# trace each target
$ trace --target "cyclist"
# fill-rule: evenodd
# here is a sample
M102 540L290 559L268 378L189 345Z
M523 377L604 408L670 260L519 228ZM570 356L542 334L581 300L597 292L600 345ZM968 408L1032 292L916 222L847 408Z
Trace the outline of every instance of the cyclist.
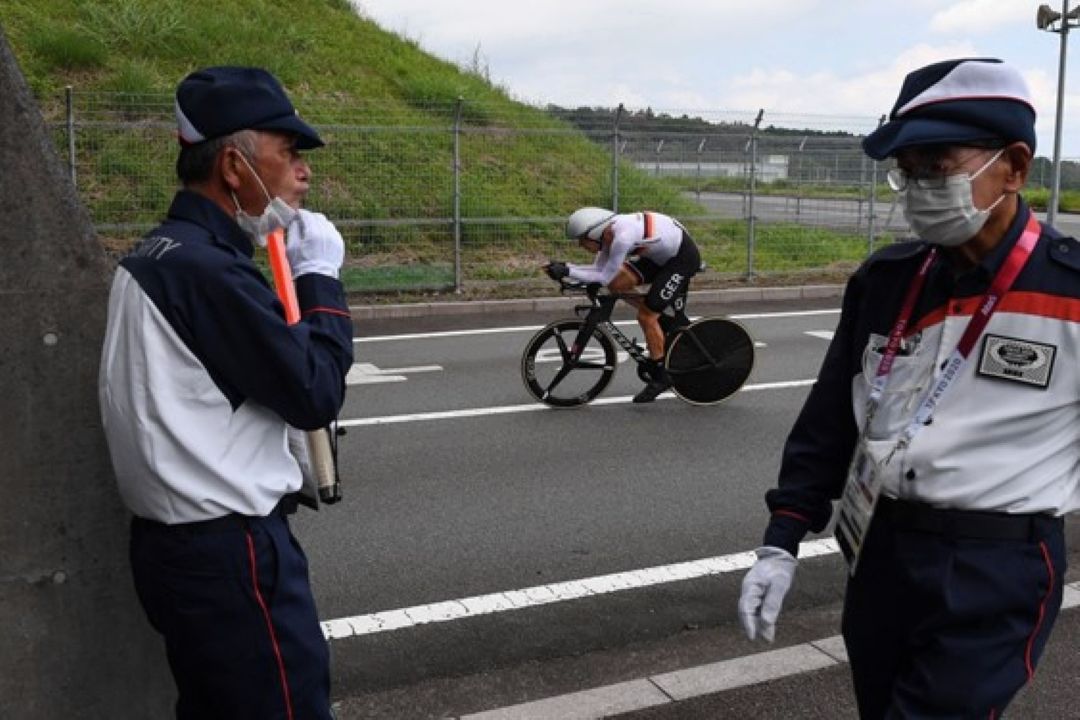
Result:
M637 308L637 320L643 331L649 358L644 374L648 377L645 388L632 398L635 403L651 402L671 385L664 367L665 335L688 323L685 306L690 278L700 270L701 261L698 248L682 225L675 219L660 213L646 211L624 214L597 207L583 207L570 214L566 226L566 236L597 256L593 265L578 265L552 261L543 267L551 279L560 280L565 277L581 282L602 284L614 292L626 292L645 284L652 284L644 297L627 299Z

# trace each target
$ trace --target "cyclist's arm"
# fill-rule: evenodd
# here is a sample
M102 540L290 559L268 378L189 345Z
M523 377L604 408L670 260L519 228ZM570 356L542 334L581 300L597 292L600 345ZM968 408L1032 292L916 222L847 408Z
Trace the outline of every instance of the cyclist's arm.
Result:
M633 235L616 231L610 243L600 250L593 265L568 265L570 279L582 282L608 284L614 279L630 251L634 248L634 240Z

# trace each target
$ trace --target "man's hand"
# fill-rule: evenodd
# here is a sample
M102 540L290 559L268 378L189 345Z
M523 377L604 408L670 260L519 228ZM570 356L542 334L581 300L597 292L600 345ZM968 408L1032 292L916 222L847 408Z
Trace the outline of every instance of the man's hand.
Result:
M555 261L550 261L549 263L543 266L545 273L553 280L560 281L570 273L566 263Z
M300 209L296 220L288 226L286 245L286 252L294 279L306 273L317 273L336 278L344 259L344 245L342 237L333 224L322 214Z
M775 635L775 625L785 596L791 586L798 560L788 552L778 547L764 546L756 549L757 560L743 579L741 595L738 604L739 616L748 638L752 641L759 635L768 642L772 642Z

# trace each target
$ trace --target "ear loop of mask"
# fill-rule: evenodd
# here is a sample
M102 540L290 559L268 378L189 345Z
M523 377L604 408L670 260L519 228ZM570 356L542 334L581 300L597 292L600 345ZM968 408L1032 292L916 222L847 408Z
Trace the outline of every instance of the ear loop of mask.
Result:
M260 176L246 157L242 151L234 147L238 155L254 176L260 188L263 192L268 204L272 201L272 199ZM230 193L238 211L243 212L242 208L234 192L230 189Z
M982 166L973 174L969 175L969 183L973 181L995 162L1004 154L1005 148L1001 148ZM998 206L1004 199L1007 193L1002 193L990 206L980 211L988 213Z

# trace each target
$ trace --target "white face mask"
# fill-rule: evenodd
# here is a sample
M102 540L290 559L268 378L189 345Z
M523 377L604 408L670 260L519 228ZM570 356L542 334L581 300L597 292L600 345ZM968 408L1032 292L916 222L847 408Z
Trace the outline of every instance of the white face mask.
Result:
M279 197L271 198L262 180L243 154L238 154L251 171L267 199L267 205L259 216L252 216L243 211L234 193L231 194L237 209L235 220L238 224L259 246L266 247L266 238L269 233L279 228L286 228L297 217L297 211Z
M971 239L978 233L986 222L990 213L1004 198L1004 193L988 208L979 210L975 207L972 192L972 182L1003 154L1003 148L973 174L963 173L948 175L941 187L924 188L917 180L909 179L906 188L899 192L899 201L906 219L917 236L927 242L947 247L959 246Z

